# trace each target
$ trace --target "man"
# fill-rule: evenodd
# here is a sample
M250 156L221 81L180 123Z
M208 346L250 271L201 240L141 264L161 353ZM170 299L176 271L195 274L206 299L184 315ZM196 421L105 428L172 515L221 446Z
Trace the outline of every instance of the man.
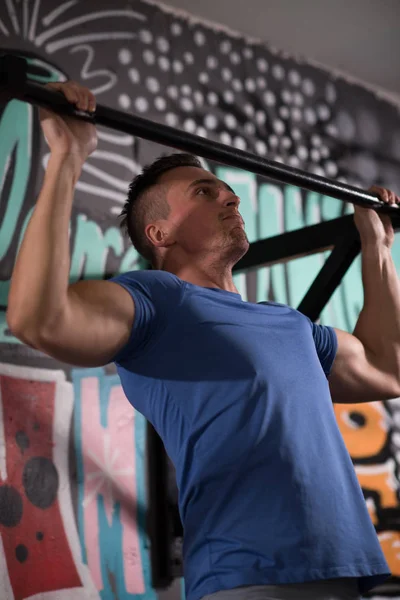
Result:
M159 159L132 182L123 212L124 223L136 248L153 263L154 270L126 273L108 281L83 281L69 286L69 224L74 188L85 159L96 148L96 131L92 125L41 111L42 127L51 151L43 186L19 251L12 278L7 316L10 329L23 342L69 364L96 367L115 361L127 399L155 425L176 468L180 511L184 527L184 564L187 599L195 600L215 594L218 600L252 598L335 600L357 597L385 580L389 574L352 465L335 420L332 402L358 402L389 399L400 395L400 287L390 252L394 236L390 219L371 210L355 208L355 221L361 236L365 302L353 334L314 324L294 309L274 303L255 304L243 302L232 281L232 267L247 251L248 245L236 193L187 154ZM95 99L88 89L72 82L52 85L83 110L94 110ZM392 205L399 201L391 191L376 189L382 200Z

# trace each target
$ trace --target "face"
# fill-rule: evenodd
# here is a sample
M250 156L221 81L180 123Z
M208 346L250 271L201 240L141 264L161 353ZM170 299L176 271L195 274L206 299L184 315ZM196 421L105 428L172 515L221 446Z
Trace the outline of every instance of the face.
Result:
M170 210L169 218L146 227L147 234L158 247L167 249L177 245L188 255L208 255L213 254L234 264L248 251L249 244L244 228L244 223L239 211L240 200L229 186L208 171L194 167L179 167L168 172L160 179L159 184L165 187L165 191Z

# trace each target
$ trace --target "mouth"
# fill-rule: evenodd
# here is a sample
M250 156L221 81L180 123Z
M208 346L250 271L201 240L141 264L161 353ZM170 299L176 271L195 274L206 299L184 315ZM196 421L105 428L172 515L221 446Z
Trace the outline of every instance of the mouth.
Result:
M242 218L239 214L234 214L226 216L223 220L232 219L236 220L243 226L244 226L244 222Z

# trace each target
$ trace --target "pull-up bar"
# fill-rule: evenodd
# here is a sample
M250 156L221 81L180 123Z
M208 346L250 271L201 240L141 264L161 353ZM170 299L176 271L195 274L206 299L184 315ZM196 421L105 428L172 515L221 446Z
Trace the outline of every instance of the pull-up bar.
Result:
M71 116L145 139L182 151L187 152L224 164L254 173L277 181L336 198L340 200L382 212L399 215L398 206L389 206L378 199L375 195L352 186L269 160L247 152L146 119L98 104L94 114L78 110L66 100L64 96L42 85L29 80L28 75L28 63L21 57L3 54L0 58L0 100L8 101L14 98L35 105L50 109L57 113Z

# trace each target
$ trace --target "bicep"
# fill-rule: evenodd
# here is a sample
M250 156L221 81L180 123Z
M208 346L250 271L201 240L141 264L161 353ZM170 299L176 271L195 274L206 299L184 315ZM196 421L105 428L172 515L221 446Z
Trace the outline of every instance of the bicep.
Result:
M82 281L75 284L70 285L68 289L68 300L57 324L53 326L52 331L43 332L39 339L33 341L38 349L58 360L78 366L91 367L102 366L110 362L127 342L131 333L135 310L133 299L123 287L115 283L106 281Z
M350 333L335 328L338 344L337 352L329 378L329 384L333 401L337 403L352 403L383 400L391 399L397 396L398 383L385 370L384 365L380 364L378 357L366 349L360 340Z

